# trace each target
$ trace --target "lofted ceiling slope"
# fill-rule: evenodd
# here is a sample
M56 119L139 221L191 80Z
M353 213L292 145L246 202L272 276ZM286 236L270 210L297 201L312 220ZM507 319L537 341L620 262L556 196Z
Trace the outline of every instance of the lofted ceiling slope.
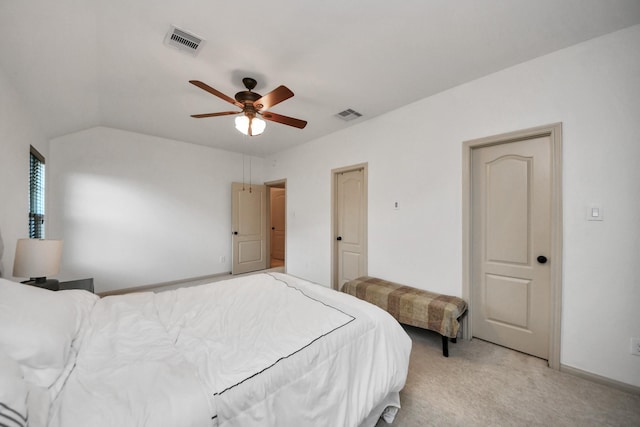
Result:
M95 126L106 126L249 154L264 156L351 126L455 86L545 54L640 22L640 0L407 0L399 2L376 0L335 0L313 1L287 0L260 1L182 0L56 0L0 0L0 67L48 138L53 138ZM232 116L193 120L190 114L226 111L237 108L187 83L192 79L200 80L230 96L242 89L242 77L251 76L259 82L255 90L263 95L282 84L290 88L296 96L273 107L273 112L306 120L310 123L302 130L269 122L263 136L247 138L234 129ZM206 41L196 57L164 45L164 37L172 24L202 36ZM340 121L334 115L350 107L364 116L349 122Z

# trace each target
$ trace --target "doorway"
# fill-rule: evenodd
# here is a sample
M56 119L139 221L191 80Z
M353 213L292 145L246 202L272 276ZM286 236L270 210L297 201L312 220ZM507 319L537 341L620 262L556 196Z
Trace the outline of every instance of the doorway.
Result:
M476 337L548 360L550 368L559 369L560 347L561 279L562 255L561 174L561 123L465 142L463 148L463 296L469 303L469 312L464 329L464 338Z
M367 163L332 170L332 254L332 287L339 290L345 282L367 274L367 211L368 207L367 196Z
M237 183L232 183L232 275L240 274L273 268L277 268L284 272L286 260L286 180L266 182L264 185Z
M266 186L262 185L238 183L232 183L232 274L239 274L261 270L267 268L267 234L266 229L267 207Z
M269 257L268 268L284 267L286 262L286 180L265 183L268 190L268 199L269 207L268 211L269 237L268 247Z

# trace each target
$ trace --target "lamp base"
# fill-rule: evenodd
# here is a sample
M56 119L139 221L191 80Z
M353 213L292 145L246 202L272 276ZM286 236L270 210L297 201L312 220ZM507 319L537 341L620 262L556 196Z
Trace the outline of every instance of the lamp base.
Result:
M21 283L46 289L50 290L55 291L59 290L59 281L56 279L46 279L46 277L42 277L40 278L31 278L30 280L21 282Z

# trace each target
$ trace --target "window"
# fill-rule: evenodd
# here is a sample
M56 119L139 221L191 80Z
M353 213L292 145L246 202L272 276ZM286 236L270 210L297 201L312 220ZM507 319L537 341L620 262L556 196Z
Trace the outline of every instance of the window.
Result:
M44 224L45 214L45 159L35 148L30 147L30 170L29 193L30 206L29 215L29 238L43 239L45 236L45 228Z

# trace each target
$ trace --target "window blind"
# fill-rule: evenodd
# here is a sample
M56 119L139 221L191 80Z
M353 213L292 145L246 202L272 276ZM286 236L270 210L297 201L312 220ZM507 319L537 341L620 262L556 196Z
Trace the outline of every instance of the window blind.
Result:
M34 238L41 239L45 238L45 227L44 223L45 215L45 163L44 158L35 148L31 147L30 156L30 170L29 193L30 206L29 215L29 237Z

